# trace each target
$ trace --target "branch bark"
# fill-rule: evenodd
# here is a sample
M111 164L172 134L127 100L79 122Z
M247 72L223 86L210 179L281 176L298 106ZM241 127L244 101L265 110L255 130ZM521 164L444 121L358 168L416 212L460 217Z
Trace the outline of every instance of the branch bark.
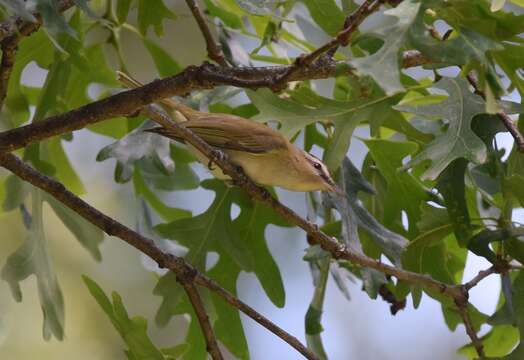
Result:
M200 9L195 0L186 0L186 3L190 9L204 37L208 54L208 57L212 60L225 67L229 66L226 61L220 45L214 39L212 34Z
M196 315L206 342L208 352L211 356L213 360L222 360L223 358L218 345L217 341L201 298L196 287L193 285L193 279L179 279L191 303Z
M151 239L145 237L113 219L88 204L65 188L63 184L51 178L40 173L14 155L7 153L0 153L0 165L27 182L46 192L89 222L109 235L118 237L157 262L161 268L166 268L174 272L178 278L187 279L193 278L195 283L207 288L266 328L298 351L308 359L313 360L319 359L294 337L280 328L265 317L221 287L213 280L201 273L182 258L164 252L157 247Z
M463 301L455 300L459 313L463 321L467 334L470 338L475 349L480 359L484 359L485 355L483 345L475 330L469 313L467 309L468 301ZM464 287L464 291L467 299L467 291Z
M299 72L301 68L310 65L323 54L341 45L346 47L352 34L352 33L356 31L361 23L371 14L379 8L381 4L381 0L365 0L351 15L347 17L343 29L330 41L308 54L303 54L296 58L294 64L287 69L287 71L275 79L275 84L271 87L277 90L279 89L291 79L295 73Z

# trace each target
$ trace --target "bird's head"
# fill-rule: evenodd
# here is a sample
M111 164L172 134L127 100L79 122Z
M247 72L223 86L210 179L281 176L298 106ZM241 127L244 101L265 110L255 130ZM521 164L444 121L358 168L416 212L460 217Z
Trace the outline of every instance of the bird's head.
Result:
M339 195L344 195L344 192L340 189L331 176L327 167L321 160L312 155L307 152L303 151L303 155L305 160L306 170L309 174L312 179L318 186L318 190L333 192Z

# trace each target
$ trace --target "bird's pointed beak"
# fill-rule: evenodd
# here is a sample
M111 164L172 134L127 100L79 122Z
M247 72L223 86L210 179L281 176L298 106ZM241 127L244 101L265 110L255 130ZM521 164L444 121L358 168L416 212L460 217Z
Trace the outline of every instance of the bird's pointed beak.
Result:
M331 183L330 185L329 183L329 187L328 191L331 192L332 192L340 196L344 196L346 195L344 191L336 184L335 183Z

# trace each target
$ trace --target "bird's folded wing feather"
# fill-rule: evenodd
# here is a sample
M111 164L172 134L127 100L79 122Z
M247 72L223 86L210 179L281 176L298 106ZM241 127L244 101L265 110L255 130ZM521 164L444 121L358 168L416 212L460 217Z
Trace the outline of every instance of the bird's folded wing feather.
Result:
M247 120L243 118L229 115L209 113L208 116L201 115L198 118L179 124L191 130L210 145L222 149L243 151L253 153L265 153L287 147L287 140L278 132L264 125ZM158 133L179 141L183 140L180 136L165 128L155 128L147 131Z

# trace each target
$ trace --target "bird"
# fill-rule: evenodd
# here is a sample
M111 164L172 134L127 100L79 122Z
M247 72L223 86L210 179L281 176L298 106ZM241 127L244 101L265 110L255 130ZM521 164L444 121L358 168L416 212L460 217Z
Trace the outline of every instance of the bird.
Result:
M241 168L247 176L257 184L265 186L276 186L287 190L300 192L325 191L344 195L333 179L327 167L321 160L298 147L277 131L266 125L249 120L242 117L230 114L201 112L172 99L165 99L162 103L163 107L178 112L176 117L180 126L190 130L211 146L225 154L231 163ZM173 128L155 127L143 131L157 134L179 142L186 142ZM138 81L123 73L119 73L119 80L129 87L136 87L141 85ZM218 169L212 173L221 180L230 178ZM192 147L201 162L210 161L204 155Z

